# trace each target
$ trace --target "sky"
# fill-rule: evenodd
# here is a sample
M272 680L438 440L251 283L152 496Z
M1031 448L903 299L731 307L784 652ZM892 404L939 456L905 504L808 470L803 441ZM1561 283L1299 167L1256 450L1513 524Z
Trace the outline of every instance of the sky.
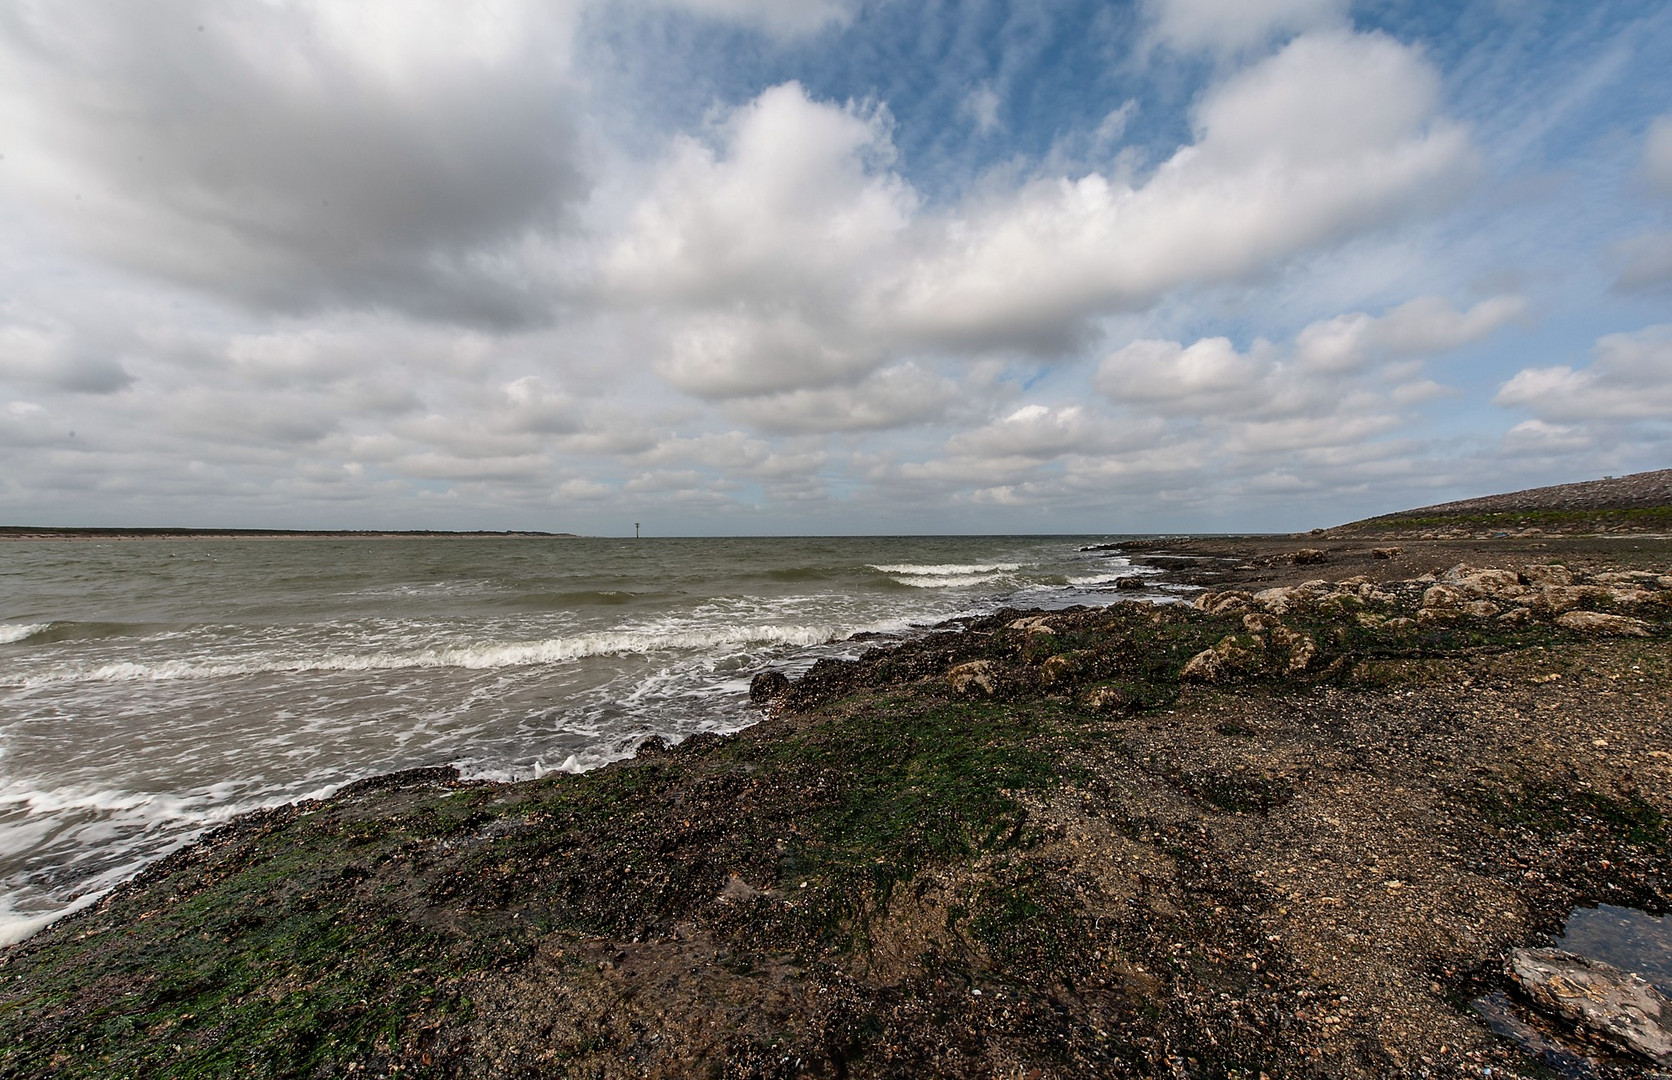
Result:
M0 6L0 524L539 530L648 535L1292 531L1468 496L1672 466L1672 3L1551 0L1058 0L13 0Z

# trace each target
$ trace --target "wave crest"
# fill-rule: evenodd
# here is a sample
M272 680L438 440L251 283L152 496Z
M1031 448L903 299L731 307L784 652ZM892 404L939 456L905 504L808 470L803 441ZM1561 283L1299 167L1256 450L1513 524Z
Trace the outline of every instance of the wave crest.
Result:
M0 644L9 644L22 641L49 628L50 623L36 623L24 624L0 623Z
M1021 568L1019 563L990 563L982 564L870 564L870 568L886 574L897 574L918 577L966 577L1015 571Z
M25 688L69 682L150 681L223 678L266 673L324 671L365 671L447 667L478 670L562 662L590 656L651 653L671 650L742 646L785 645L809 646L829 641L833 632L831 627L781 624L722 628L709 630L600 632L528 642L487 643L409 651L359 654L331 653L312 656L265 655L237 661L210 662L193 660L109 663L95 667L61 668L8 684Z

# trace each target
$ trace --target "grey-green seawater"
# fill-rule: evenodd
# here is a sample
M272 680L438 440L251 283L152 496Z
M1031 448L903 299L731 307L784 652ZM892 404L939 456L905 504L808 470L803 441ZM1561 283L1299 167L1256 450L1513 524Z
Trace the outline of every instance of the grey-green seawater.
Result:
M255 808L328 793L353 778L426 764L454 763L468 776L508 779L590 768L629 754L646 736L737 730L758 718L747 703L747 679L765 667L800 670L822 656L852 654L863 646L845 640L859 631L901 632L1005 605L1048 607L1112 601L1114 577L1135 573L1122 556L1081 549L1113 537L691 539L425 538L363 539L32 541L0 544L0 942L21 937L218 822Z

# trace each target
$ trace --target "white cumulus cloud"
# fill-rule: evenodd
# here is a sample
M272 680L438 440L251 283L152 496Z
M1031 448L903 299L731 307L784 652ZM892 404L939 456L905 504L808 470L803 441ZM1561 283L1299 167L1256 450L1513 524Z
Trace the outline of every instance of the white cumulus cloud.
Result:
M872 297L876 320L890 320L905 334L962 345L1061 347L1085 318L1101 313L1142 309L1181 285L1237 279L1291 257L1449 200L1472 177L1476 160L1466 132L1439 113L1438 75L1417 51L1380 35L1329 33L1303 37L1211 92L1195 113L1200 137L1165 161L1147 181L1136 185L1099 173L1034 181L1013 194L959 210L937 223L936 241L924 244L900 277Z
M1503 385L1494 398L1495 404L1531 411L1539 421L1551 422L1607 423L1617 421L1672 422L1672 325L1656 325L1634 332L1609 335L1599 339L1593 348L1591 364L1581 368L1564 365L1523 369Z

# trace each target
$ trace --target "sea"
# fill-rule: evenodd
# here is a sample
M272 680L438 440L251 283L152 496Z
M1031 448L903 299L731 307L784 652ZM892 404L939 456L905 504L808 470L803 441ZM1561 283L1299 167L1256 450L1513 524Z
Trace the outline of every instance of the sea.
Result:
M219 823L254 809L328 795L353 779L420 766L452 763L466 777L509 781L590 769L629 755L650 735L677 742L699 732L734 732L760 719L747 699L750 677L770 667L795 675L822 657L856 655L872 643L848 640L858 633L910 636L946 620L1011 606L1051 608L1181 596L1158 575L1105 547L1120 536L621 539L435 536L375 538L23 540L0 543L0 944L23 939ZM1145 574L1154 588L1115 590L1115 578Z

